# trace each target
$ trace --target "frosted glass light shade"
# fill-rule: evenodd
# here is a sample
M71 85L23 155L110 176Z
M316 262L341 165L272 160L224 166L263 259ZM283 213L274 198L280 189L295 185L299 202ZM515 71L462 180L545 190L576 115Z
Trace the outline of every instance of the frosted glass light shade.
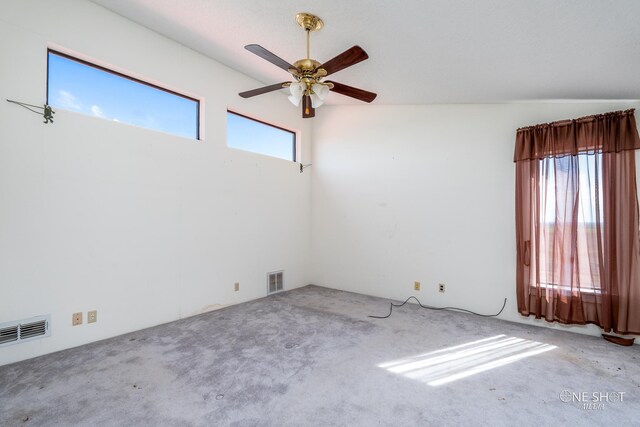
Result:
M313 92L310 97L311 97L312 107L316 108L320 107L323 103L329 92L329 88L325 85L316 83L312 85Z
M301 97L296 98L295 96L291 95L288 98L291 103L295 106L299 106L301 101Z
M311 104L313 108L317 108L321 106L322 105L324 101L317 95L315 93L310 95L311 100Z
M289 88L291 95L287 98L291 101L293 105L298 106L300 105L300 102L306 88L306 84L299 82L295 82L290 85Z
M316 83L312 85L312 89L315 94L322 100L326 99L327 95L329 94L329 90L330 90L328 86L321 84Z

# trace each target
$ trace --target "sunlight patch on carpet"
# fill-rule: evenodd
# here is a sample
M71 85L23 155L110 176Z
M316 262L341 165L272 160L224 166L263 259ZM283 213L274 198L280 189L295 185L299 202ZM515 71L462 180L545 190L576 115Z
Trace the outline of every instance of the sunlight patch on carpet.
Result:
M505 335L497 335L495 336L418 355L382 363L377 366L395 374L426 383L431 386L438 386L506 365L520 360L556 349L556 346L515 337L509 337Z

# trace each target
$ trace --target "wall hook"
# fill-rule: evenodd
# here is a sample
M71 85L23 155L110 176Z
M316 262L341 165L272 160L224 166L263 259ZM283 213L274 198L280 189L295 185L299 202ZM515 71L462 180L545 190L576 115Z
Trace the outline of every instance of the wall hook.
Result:
M312 164L308 164L304 165L301 163L300 164L300 173L303 173L304 169L308 168L308 167L312 166Z
M300 163L300 173L303 173L304 169L308 168L308 167L312 166L312 164L308 164L304 165L305 164Z
M17 101L7 99L8 102L16 104L33 112L39 115L42 115L44 119L44 123L53 123L53 115L55 112L52 107L47 104L43 106L39 106L25 103ZM42 112L34 110L34 108L37 109L42 110Z

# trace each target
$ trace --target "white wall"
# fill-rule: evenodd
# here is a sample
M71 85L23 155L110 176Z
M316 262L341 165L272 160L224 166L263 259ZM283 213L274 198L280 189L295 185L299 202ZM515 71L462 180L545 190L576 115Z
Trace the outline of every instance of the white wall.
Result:
M509 300L501 318L549 326L547 322L524 318L517 313L515 289L515 168L513 156L516 129L523 126L610 111L639 107L639 103L611 102L607 103L531 103L492 105L380 106L326 106L315 119L313 129L312 224L312 279L315 284L351 291L402 300L414 294L425 304L439 306L455 306L489 314L499 310L505 297ZM600 332L596 327L563 328L595 335ZM413 292L413 281L421 281L422 291ZM447 284L445 294L437 292L438 282Z
M298 164L226 148L226 111L227 107L300 132L302 161L309 164L309 123L300 119L298 109L273 107L289 103L282 94L271 94L244 101L236 93L263 85L87 1L22 1L2 2L0 9L0 235L0 323L43 314L52 314L52 337L0 349L0 365L70 347L266 295L266 272L284 268L286 289L309 284L308 270L310 243L310 173L299 174ZM41 118L3 99L43 104L46 94L46 50L50 42L203 99L204 141L195 141L60 110L55 114L55 124L43 124ZM71 314L84 311L85 325L71 327ZM86 311L98 309L98 323L86 325ZM235 281L241 282L239 293L232 290Z
M5 101L0 102L0 323L51 313L52 337L0 349L0 365L131 331L266 295L265 272L285 268L287 289L310 283L397 299L417 294L427 304L459 306L483 312L497 311L504 297L510 298L503 319L522 320L515 310L514 277L514 169L512 158L515 128L530 124L638 106L630 103L425 106L324 106L313 121L303 121L293 108L273 108L288 103L280 93L244 100L236 93L262 84L88 2L69 0L43 1L25 0L1 3L0 11L0 97L31 103L44 103L46 88L46 48L53 44L203 99L204 140L199 142L59 110L53 124L44 125L40 117ZM313 167L300 174L296 164L226 148L225 114L227 107L300 132L301 162L310 163L311 128L313 124ZM98 323L71 327L71 313L98 309ZM447 283L446 294L436 293L437 282ZM423 291L412 292L413 280L422 281ZM232 290L235 281L242 283L240 293Z

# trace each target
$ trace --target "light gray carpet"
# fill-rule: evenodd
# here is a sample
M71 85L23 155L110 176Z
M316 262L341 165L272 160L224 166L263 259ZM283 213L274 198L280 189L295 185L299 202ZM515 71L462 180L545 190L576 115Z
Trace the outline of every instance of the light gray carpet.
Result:
M570 425L640 425L640 347L620 347L597 338L452 312L426 310L412 304L396 310L389 319L370 319L367 315L388 313L388 300L312 286L299 289L35 359L0 367L0 426L38 425L225 426L315 426ZM584 403L604 403L603 408L583 409ZM588 402L576 402L578 393L588 393ZM592 402L594 392L609 402Z

